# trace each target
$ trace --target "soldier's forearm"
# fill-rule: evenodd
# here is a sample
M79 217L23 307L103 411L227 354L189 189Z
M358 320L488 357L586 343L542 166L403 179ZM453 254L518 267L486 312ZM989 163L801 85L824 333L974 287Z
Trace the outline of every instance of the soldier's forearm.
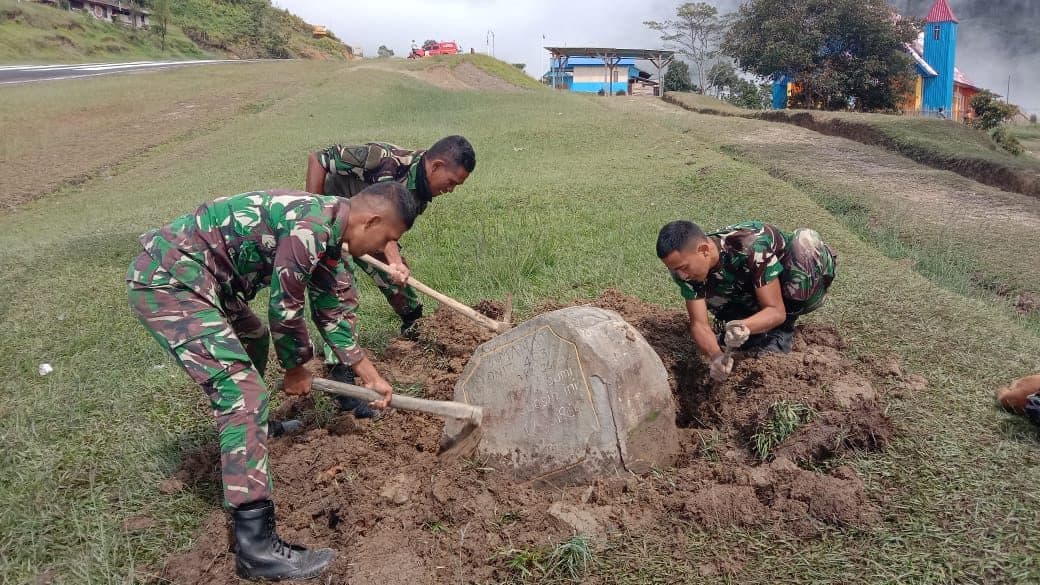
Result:
M403 264L404 262L400 252L400 247L396 241L389 241L383 250L387 260L387 264Z
M783 323L786 318L786 313L783 308L771 307L765 307L758 312L747 318L740 321L749 329L751 334L756 334L770 331Z
M690 328L691 336L703 355L709 358L713 357L721 352L717 339L710 326L703 324L692 324Z
M326 171L321 164L316 153L312 152L309 157L306 178L306 188L307 192L315 194L323 194Z

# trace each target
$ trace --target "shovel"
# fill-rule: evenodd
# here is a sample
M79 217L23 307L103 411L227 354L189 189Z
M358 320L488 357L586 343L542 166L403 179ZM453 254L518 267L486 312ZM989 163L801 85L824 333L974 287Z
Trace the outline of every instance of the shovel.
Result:
M390 406L396 409L425 413L456 421L462 424L446 425L445 436L442 440L438 454L446 459L455 460L469 456L476 448L482 436L482 408L457 402L428 400L393 393ZM363 387L338 382L314 376L312 380L312 387L330 394L351 397L368 402L380 400L384 397L374 391ZM449 428L459 429L453 432Z
M482 314L468 306L445 295L431 288L412 277L408 277L407 284L429 296L453 310L465 316L493 332L497 334L505 332L512 328L511 320L512 312L512 294L507 296L506 305L503 315L504 321L497 321ZM390 272L390 267L384 263L368 255L363 255L359 259L384 272Z

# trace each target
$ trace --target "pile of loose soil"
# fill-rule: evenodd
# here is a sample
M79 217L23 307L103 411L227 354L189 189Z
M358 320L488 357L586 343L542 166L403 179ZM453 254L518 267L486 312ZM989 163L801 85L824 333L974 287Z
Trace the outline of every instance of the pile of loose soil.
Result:
M854 469L833 462L850 451L882 449L893 435L893 426L884 413L884 395L922 389L923 379L905 374L893 359L852 360L841 353L846 346L835 329L814 324L800 328L793 353L753 358L738 355L734 375L723 384L712 384L686 330L686 316L610 290L589 304L617 311L643 334L668 367L679 410L684 452L674 468L644 477L605 478L590 486L560 487L514 483L479 460L450 465L436 459L442 422L423 415L390 411L374 424L344 415L321 427L312 416L303 432L270 441L280 533L287 540L339 550L329 574L330 582L426 583L499 581L513 576L505 563L508 550L552 546L579 532L601 541L627 533L680 531L693 525L703 530L772 526L807 539L835 527L866 526L880 518ZM395 340L376 361L380 370L397 386L421 386L426 397L449 400L467 358L489 335L462 317L441 309L422 321L419 341ZM163 583L235 583L233 557L228 551L224 515L215 508L192 549L174 555L160 572ZM750 440L780 399L812 408L812 418L784 441L765 462L754 456ZM188 487L219 480L216 448L206 445L190 455L174 478ZM285 406L282 416L308 411L313 402L308 397ZM494 317L501 315L500 305L484 303L476 308Z

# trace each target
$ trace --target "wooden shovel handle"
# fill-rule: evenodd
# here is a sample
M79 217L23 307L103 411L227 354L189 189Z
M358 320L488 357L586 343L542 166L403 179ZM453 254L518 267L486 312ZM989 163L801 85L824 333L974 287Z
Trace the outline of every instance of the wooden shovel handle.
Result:
M412 277L408 277L407 284L433 298L439 302L460 313L479 324L496 333L501 333L510 329L512 325L489 318L468 306L445 295L431 288ZM364 255L359 259L385 272L390 272L390 267L382 262L368 255Z
M467 420L480 424L482 417L482 410L478 407L458 402L429 400L397 394L393 394L390 406L397 409L425 413L447 418ZM359 386L338 382L314 376L312 380L312 387L331 394L347 396L368 402L380 400L384 397L375 391Z

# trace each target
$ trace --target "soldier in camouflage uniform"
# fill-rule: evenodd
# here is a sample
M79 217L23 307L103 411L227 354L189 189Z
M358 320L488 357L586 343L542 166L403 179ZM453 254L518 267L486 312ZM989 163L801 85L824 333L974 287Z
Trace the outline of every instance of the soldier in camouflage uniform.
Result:
M356 256L375 252L401 237L418 216L419 204L401 184L389 183L371 187L350 200L289 191L254 192L218 199L139 237L144 250L130 266L127 276L130 307L158 343L171 354L210 399L219 432L224 500L233 521L237 573L244 578L283 579L309 578L318 575L335 555L330 549L309 550L282 542L275 531L267 446L269 391L263 379L271 336L279 362L285 369L284 387L286 394L307 394L312 378L304 365L314 354L304 318L305 299L309 299L313 321L340 361L354 369L366 385L385 396L373 407L387 407L392 391L357 344L355 332L356 291L344 248ZM247 305L262 287L270 287L269 330Z
M732 367L732 359L721 349L720 344L756 352L789 352L793 343L794 325L797 318L820 307L835 276L837 257L814 230L801 228L789 234L770 224L754 221L737 224L706 234L697 225L687 221L674 221L662 227L657 243L658 256L668 268L686 301L692 336L703 354L710 358L712 378L725 379ZM708 311L714 316L714 327L708 323Z
M407 150L391 144L374 142L358 145L335 145L310 154L305 186L309 192L350 198L368 185L389 181L401 183L419 199L421 213L434 197L452 191L463 184L475 167L475 155L472 145L463 136L448 136L438 141L428 150ZM410 273L397 242L390 242L385 250L371 255L391 267L391 273L386 273L358 259L354 259L355 264L370 276L402 320L401 335L411 334L414 325L422 315L422 305L414 288L405 285ZM373 417L376 413L356 400L348 397L337 397L336 401L344 410L351 411L359 418ZM329 378L351 384L351 371L339 364L332 353L326 350L326 360L330 369Z

